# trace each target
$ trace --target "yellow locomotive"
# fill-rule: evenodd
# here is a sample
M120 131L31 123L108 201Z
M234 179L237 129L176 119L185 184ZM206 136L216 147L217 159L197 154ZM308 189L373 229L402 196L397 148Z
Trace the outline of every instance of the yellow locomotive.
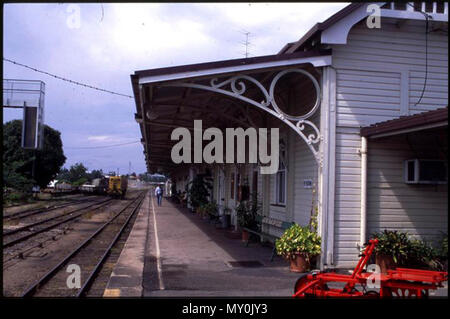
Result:
M107 193L109 196L116 197L124 198L127 190L128 182L128 177L126 176L110 176L109 179Z

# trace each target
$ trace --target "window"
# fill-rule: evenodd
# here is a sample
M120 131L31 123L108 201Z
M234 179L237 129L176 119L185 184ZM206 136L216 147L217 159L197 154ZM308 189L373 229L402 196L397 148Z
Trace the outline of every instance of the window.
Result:
M280 142L280 151L279 168L277 173L276 174L276 203L279 204L285 205L286 203L286 169L285 160L286 150L285 143L283 139L281 139Z

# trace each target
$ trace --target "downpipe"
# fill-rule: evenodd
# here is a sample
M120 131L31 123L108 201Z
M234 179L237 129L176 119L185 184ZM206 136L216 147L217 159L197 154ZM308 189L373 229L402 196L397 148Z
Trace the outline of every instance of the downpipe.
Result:
M361 209L360 214L360 247L364 247L363 246L366 240L367 231L366 227L368 226L366 221L367 217L367 148L368 150L367 143L367 137L361 137L361 147L360 151L361 157L361 201L360 205Z

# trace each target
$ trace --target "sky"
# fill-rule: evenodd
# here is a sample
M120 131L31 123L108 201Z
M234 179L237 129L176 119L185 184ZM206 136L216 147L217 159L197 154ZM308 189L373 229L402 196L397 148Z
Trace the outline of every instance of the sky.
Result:
M317 22L321 22L347 5L348 3L226 3L75 4L5 4L3 14L3 57L66 78L104 89L133 96L129 75L138 70L240 58L245 57L245 32L249 32L249 57L276 54L286 43L298 40ZM3 61L3 79L42 80L45 84L45 123L61 133L67 168L80 161L90 170L101 169L105 172L117 171L121 174L132 172L143 173L146 169L139 125L134 121L135 105L133 99L85 88ZM3 122L23 117L20 109L3 109Z

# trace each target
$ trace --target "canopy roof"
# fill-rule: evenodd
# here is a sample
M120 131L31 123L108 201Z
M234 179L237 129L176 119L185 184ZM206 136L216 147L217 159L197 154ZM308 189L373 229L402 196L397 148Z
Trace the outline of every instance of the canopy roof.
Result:
M237 98L242 96L229 90L230 94L226 95L215 92L216 85L224 82L235 76L251 77L254 81L243 79L245 86L245 98L259 102L265 99L259 87L254 82L260 83L267 91L277 72L293 68L305 70L318 79L319 74L316 68L331 64L331 50L314 51L300 52L288 55L274 55L203 63L136 71L131 77L136 106L135 120L139 123L142 136L148 171L153 172L163 170L167 172L176 168L170 157L172 147L176 142L169 139L174 128L183 127L193 130L193 119L199 119L203 120L203 127L215 127L222 129L229 127L258 127L262 126L268 114L253 105ZM289 76L279 81L277 94L281 95L286 86L296 88L303 92L309 92L313 87L310 81L296 81L289 86ZM211 88L206 90L195 87L187 87L182 85L191 85ZM228 83L227 88L232 84Z

